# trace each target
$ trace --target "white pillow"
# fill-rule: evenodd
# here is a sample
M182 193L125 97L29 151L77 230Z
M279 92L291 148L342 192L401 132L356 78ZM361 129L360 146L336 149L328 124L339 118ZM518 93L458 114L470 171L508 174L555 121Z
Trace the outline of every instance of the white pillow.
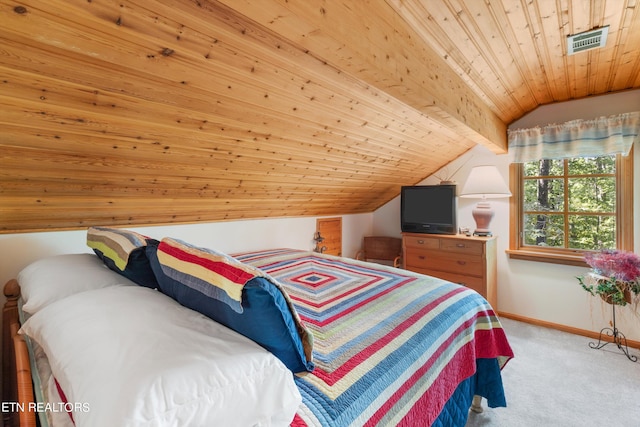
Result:
M107 268L104 264L95 254L82 253L59 255L43 258L31 263L18 274L17 279L20 286L22 298L24 302L23 308L25 312L33 314L48 304L57 300L76 293L120 284L127 285L136 285L132 281Z
M198 313L184 307L157 291L143 287L123 287L117 286L79 293L48 305L26 321L21 330L41 344L49 359L52 371L70 403L79 408L73 415L77 427L126 426L289 426L301 401L301 396L294 383L292 374L279 359L252 341Z

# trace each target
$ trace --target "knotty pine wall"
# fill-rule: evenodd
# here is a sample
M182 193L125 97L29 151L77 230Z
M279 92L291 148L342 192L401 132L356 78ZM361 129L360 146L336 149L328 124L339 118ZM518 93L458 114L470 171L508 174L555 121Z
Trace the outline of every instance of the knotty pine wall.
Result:
M434 102L426 106L430 115L328 61L326 43L309 50L303 39L316 34L328 40L332 14L346 11L343 2L329 2L322 8L309 9L303 1L287 13L289 25L279 33L246 15L265 17L264 13L287 12L279 2L241 5L245 15L220 1L142 1L28 0L19 3L0 1L0 76L0 233L84 228L90 225L122 226L233 220L251 218L338 215L372 212L398 194L401 185L414 184L475 145L474 133L486 143L487 138L462 126L458 131L442 124L459 123ZM388 41L361 51L367 39L346 29L349 15L353 25L364 25L356 14L346 15L336 34L352 38L339 43L355 55L352 62L373 80L391 83L390 70L396 73L398 48L417 67L436 66L446 70L441 59L426 61L424 47L405 42L414 34L407 28L394 29L385 19L396 14L382 2L366 20L384 31L374 36ZM453 73L446 78L451 105L447 109L483 121L478 115L484 111L478 96L465 89L461 80ZM484 130L493 135L505 130L494 116ZM407 87L429 87L406 77Z

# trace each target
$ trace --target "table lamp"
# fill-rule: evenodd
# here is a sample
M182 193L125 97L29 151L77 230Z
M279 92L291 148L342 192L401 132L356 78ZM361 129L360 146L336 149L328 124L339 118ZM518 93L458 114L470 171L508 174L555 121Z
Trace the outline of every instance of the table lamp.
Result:
M510 197L511 193L502 176L496 166L485 165L483 166L476 166L472 168L460 194L461 198L481 198L481 200L472 211L472 215L476 223L476 229L473 234L477 236L492 236L489 226L494 214L491 204L485 199Z

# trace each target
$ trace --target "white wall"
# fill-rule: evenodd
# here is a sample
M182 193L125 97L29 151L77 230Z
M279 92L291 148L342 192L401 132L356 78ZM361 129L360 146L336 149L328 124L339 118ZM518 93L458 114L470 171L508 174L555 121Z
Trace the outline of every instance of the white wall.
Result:
M316 229L316 217L269 219L182 225L173 225L150 227L129 227L127 228L154 238L175 237L199 246L208 247L228 253L283 247L307 250L312 250L315 246L313 235ZM57 254L91 252L86 245L86 230L68 231L0 235L0 280L3 284L10 279L16 277L17 273L29 263L40 258ZM343 254L352 258L360 247L363 236L372 233L373 214L343 215Z
M576 277L587 272L585 268L509 259L505 251L508 247L509 233L509 212L508 199L496 199L490 201L496 213L490 227L498 240L498 310L503 312L589 331L597 331L608 326L611 316L611 306L589 295L579 287ZM541 107L514 123L512 127L529 127L562 122L579 118L583 115L588 118L640 110L640 90L632 91ZM510 159L508 155L496 155L484 148L479 146L457 159L436 175L441 176L452 173L462 166L452 178L462 187L471 168L478 165L492 164L497 166L507 182ZM400 235L399 220L399 196L374 213L373 232L385 231L392 235ZM631 306L616 309L617 326L629 339L640 341L640 310L637 314ZM640 252L640 223L637 218L640 211L640 146L634 150L634 225L635 252ZM460 198L458 202L459 225L473 230L476 226L470 212L477 201ZM437 184L439 180L430 176L422 184Z

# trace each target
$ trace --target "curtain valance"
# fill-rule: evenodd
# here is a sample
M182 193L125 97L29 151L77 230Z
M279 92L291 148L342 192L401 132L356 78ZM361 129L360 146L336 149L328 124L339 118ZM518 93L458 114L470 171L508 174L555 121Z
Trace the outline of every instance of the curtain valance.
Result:
M509 152L513 157L513 162L524 162L545 159L555 159L598 156L620 153L627 156L634 141L640 140L640 112L632 112L613 116L601 117L590 120L574 120L563 123L525 129L508 130Z

